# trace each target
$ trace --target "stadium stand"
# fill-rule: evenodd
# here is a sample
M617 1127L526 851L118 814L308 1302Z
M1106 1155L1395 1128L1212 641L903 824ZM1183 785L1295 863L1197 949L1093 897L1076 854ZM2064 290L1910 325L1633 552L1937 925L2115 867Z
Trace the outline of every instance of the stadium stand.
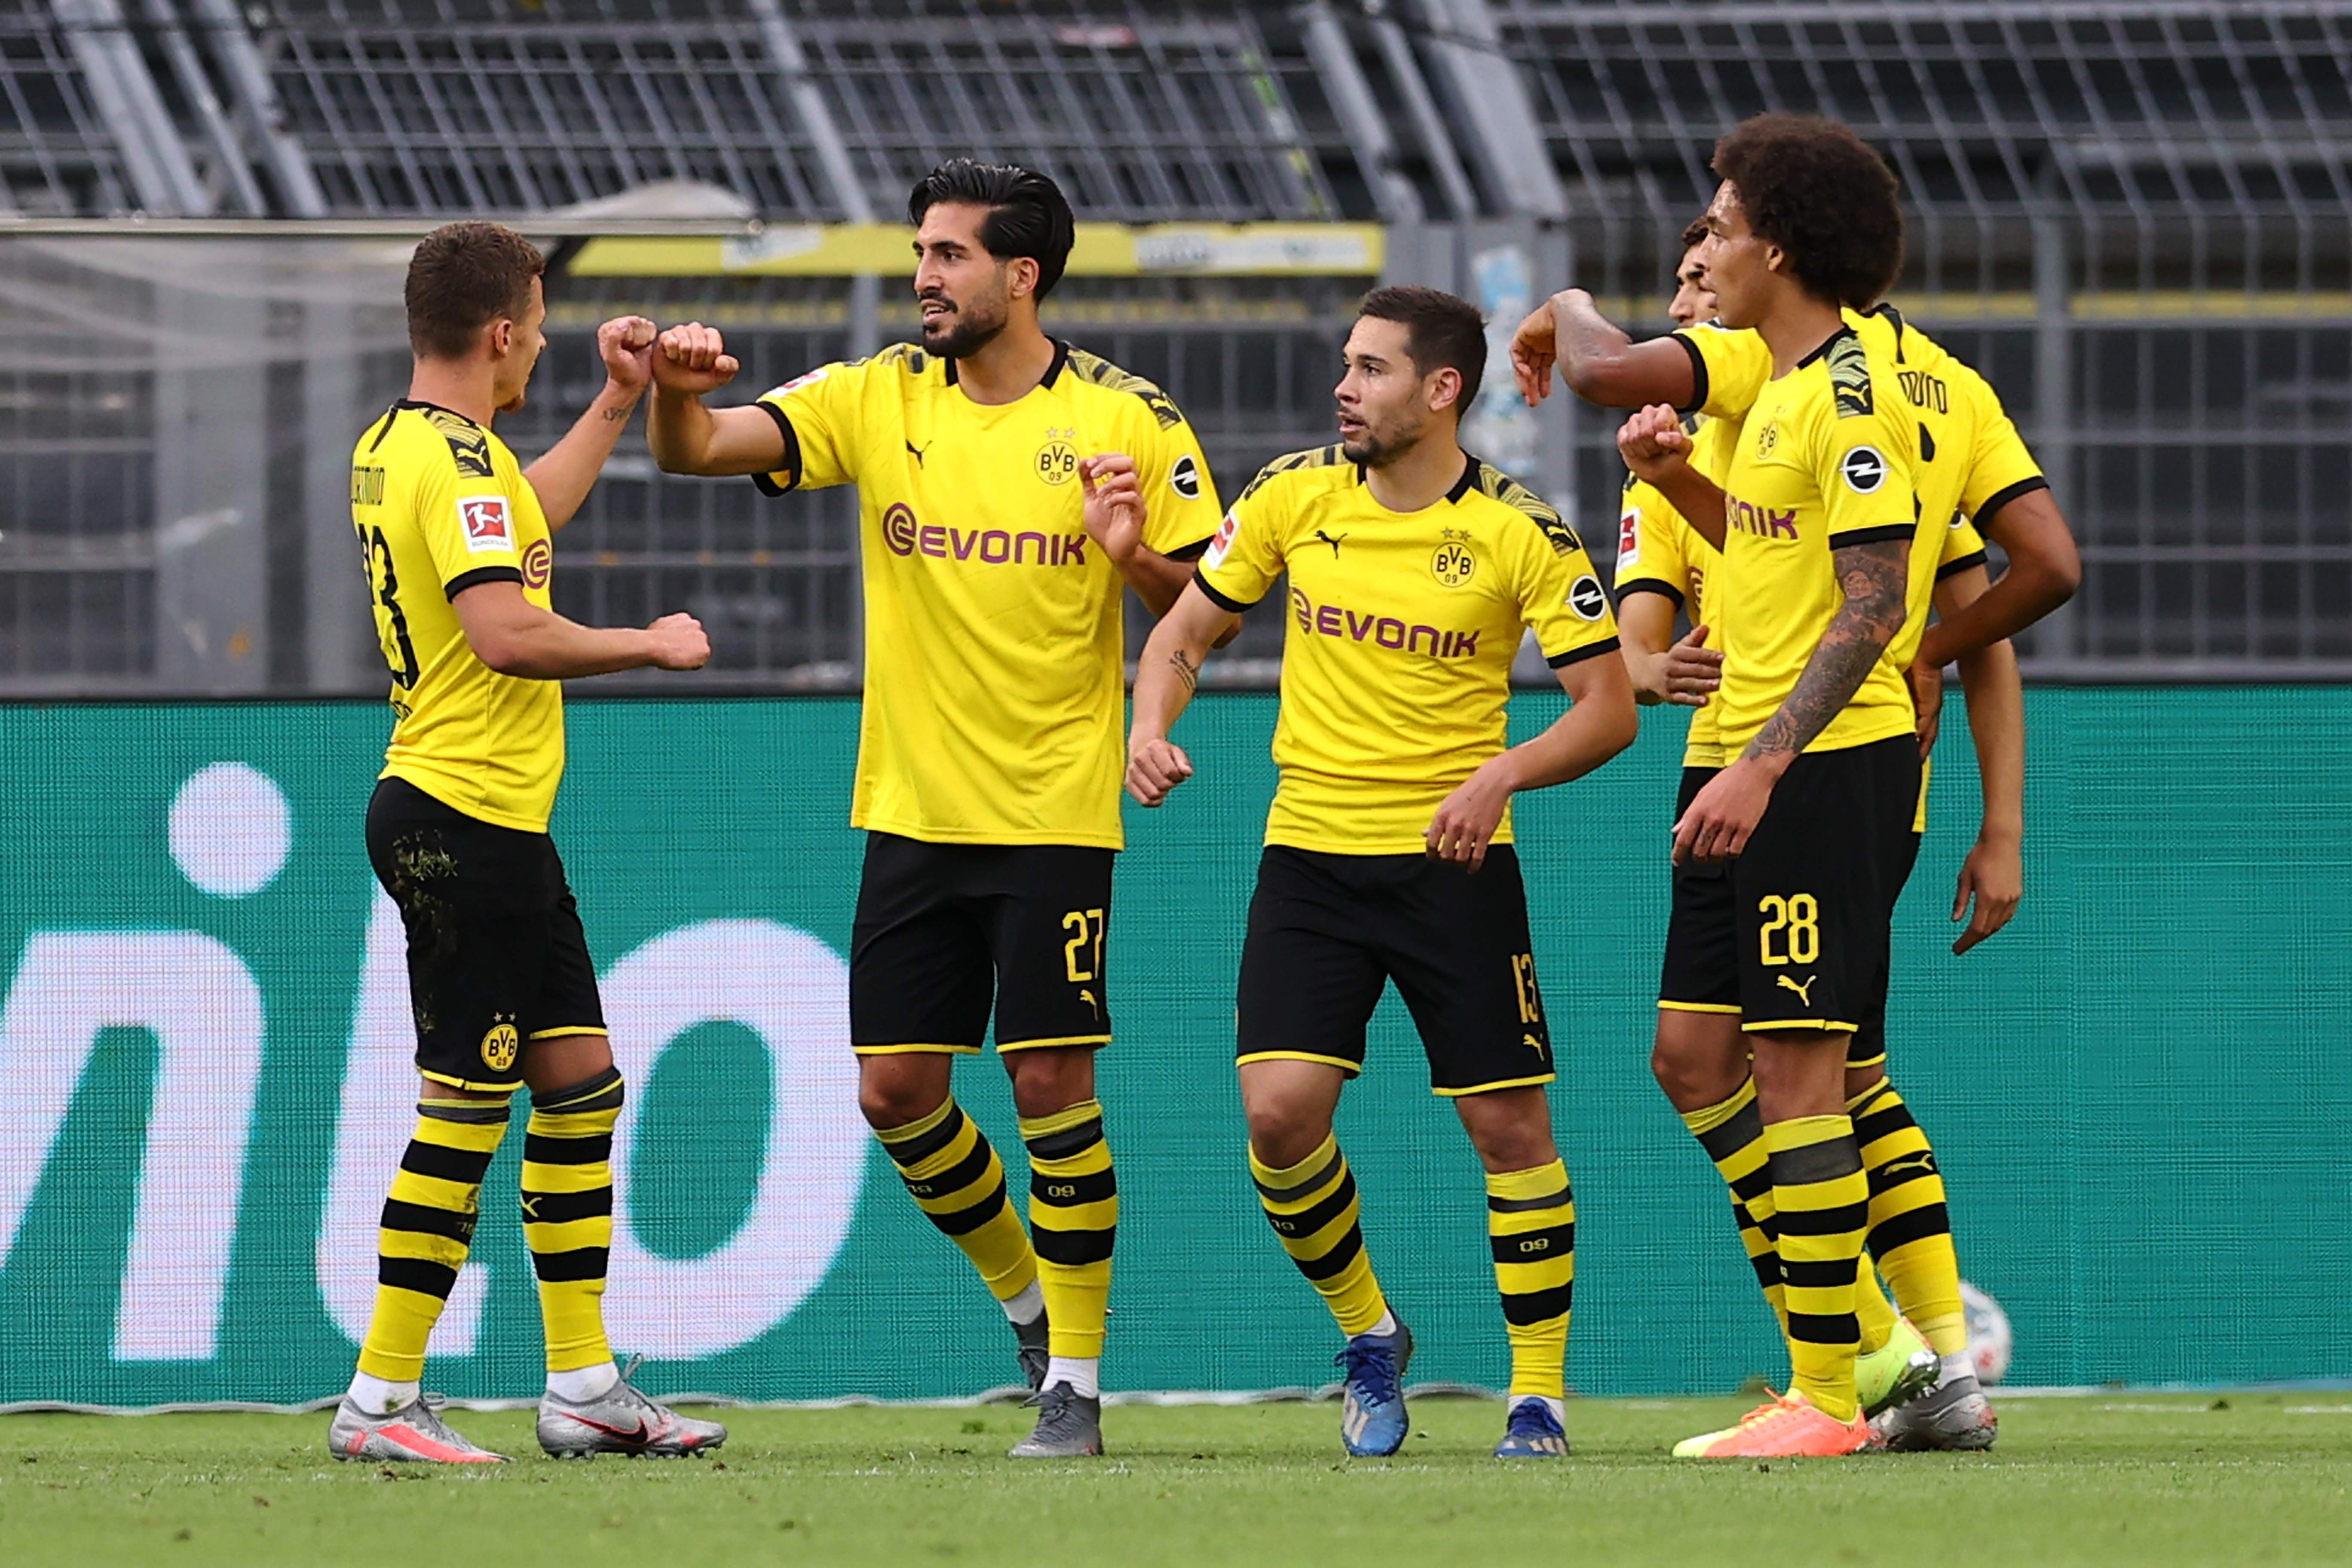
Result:
M1706 195L1706 148L1720 127L1765 107L1835 113L1889 152L1915 215L1906 311L1989 372L2052 471L2084 544L2085 590L2026 650L2042 675L2336 676L2352 668L2352 553L2341 499L2352 486L2351 6L2337 0L2210 5L2149 0L1555 3L1518 0L1261 5L1006 0L0 0L0 317L61 350L1 372L0 689L364 689L376 676L341 631L331 425L388 395L402 369L398 338L362 300L324 298L321 276L353 272L316 225L339 222L385 240L448 215L529 215L548 240L702 214L706 226L894 221L909 179L951 151L1027 161L1055 171L1087 219L1140 224L1381 222L1392 273L1467 284L1474 254L1516 245L1538 286L1566 271L1652 329L1673 237ZM857 637L851 515L845 497L772 507L743 488L679 485L624 462L584 517L558 584L581 612L608 620L684 601L709 620L720 653L708 679L780 688L855 685ZM1168 388L1191 412L1228 488L1271 454L1322 438L1330 343L1364 275L1230 276L1073 276L1055 300L1065 330ZM754 385L905 330L890 285L719 269L701 276L567 275L556 288L552 370L580 360L595 317L621 307L719 321L739 336ZM174 380L227 355L235 370L206 376L202 413L251 426L244 500L175 491ZM1549 415L1546 486L1590 522L1609 513L1616 470L1601 416ZM188 648L189 594L251 609L247 654ZM307 238L109 241L139 214L149 230L268 217ZM207 552L246 552L253 564L233 586L187 580L185 542L211 526ZM233 310L181 287L197 275L276 279ZM557 374L513 433L524 447L578 389Z

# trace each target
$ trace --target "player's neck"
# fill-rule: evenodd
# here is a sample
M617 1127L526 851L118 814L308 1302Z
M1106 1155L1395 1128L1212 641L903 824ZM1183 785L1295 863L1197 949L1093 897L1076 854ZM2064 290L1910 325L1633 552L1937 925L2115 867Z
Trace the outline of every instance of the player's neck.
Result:
M1767 310L1756 328L1773 355L1773 379L1786 375L1831 338L1844 324L1838 307L1790 288L1784 298Z
M486 363L419 359L415 362L408 396L411 401L428 403L460 415L485 428L490 427L498 410L491 366Z
M1450 436L1426 437L1386 465L1367 469L1366 481L1374 500L1387 510L1402 513L1417 512L1439 502L1460 482L1468 460L1456 439Z
M1056 357L1056 345L1034 321L1010 323L977 352L956 360L956 383L971 401L984 405L1002 405L1020 400L1041 383Z

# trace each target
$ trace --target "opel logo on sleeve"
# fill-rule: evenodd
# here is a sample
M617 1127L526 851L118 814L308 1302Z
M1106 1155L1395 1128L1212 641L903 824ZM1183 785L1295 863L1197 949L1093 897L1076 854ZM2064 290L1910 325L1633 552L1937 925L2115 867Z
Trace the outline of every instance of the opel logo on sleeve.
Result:
M1567 601L1569 607L1583 620L1598 621L1607 608L1608 601L1606 594L1597 578L1591 574L1583 574L1575 581L1569 592Z
M1849 450L1841 460L1841 472L1849 488L1857 494L1868 495L1876 491L1884 484L1887 472L1887 463L1882 454L1873 447L1860 446Z

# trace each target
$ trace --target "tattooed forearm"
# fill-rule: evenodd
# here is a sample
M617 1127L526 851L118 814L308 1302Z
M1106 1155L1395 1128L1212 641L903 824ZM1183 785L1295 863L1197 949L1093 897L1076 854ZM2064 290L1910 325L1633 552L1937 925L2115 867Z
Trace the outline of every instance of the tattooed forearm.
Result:
M1183 686L1188 698L1197 690L1198 667L1182 649L1179 648L1171 653L1170 660Z
M1800 753L1846 707L1906 619L1909 539L1837 549L1833 557L1844 599L1791 692L1750 744L1747 756Z

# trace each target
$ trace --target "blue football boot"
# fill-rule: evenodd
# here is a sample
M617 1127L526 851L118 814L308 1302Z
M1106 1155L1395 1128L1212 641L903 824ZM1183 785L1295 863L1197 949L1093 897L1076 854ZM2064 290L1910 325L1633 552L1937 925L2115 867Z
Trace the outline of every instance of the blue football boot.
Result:
M1343 1369L1345 1380L1342 1433L1347 1453L1358 1457L1387 1457L1400 1450L1407 1434L1408 1421L1402 1384L1413 1348L1410 1331L1401 1323L1393 1332L1383 1336L1368 1333L1353 1336L1334 1361Z
M1570 1449L1562 1426L1544 1398L1531 1397L1517 1401L1509 1410L1506 1433L1494 1450L1496 1458L1510 1459L1565 1457Z

